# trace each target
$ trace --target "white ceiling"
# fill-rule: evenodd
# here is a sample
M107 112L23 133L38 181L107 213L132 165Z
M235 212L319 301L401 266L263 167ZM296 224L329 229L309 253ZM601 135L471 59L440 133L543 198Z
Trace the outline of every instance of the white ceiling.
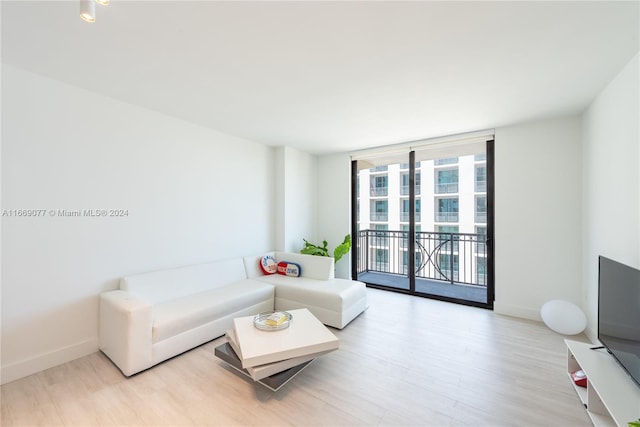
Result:
M410 2L388 1L354 2L138 1L112 0L108 7L97 6L97 22L91 25L79 19L79 0L58 2L2 1L2 62L223 132L272 145L286 145L314 153L345 151L497 127L541 118L580 113L639 49L640 10L638 1L612 2Z

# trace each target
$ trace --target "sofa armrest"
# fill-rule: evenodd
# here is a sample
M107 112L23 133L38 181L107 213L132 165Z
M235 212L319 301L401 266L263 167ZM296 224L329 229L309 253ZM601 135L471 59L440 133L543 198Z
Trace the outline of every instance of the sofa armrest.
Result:
M127 377L152 366L152 329L153 321L151 304L136 298L126 291L120 290L115 290L100 294L100 348L121 370Z
M300 276L317 280L330 280L335 277L334 264L334 258L330 257L317 256L288 252L276 252L275 257L278 262L283 261L288 261L300 264L302 272Z

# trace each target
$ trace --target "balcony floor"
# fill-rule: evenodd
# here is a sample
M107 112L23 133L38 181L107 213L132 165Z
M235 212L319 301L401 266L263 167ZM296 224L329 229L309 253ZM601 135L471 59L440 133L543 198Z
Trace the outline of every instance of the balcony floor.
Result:
M451 283L440 281L421 278L416 277L416 292L476 302L486 304L487 302L487 290L486 286L469 285L457 283ZM409 289L409 282L408 277L399 275L379 272L367 271L358 274L358 280L370 284L378 285L407 290Z

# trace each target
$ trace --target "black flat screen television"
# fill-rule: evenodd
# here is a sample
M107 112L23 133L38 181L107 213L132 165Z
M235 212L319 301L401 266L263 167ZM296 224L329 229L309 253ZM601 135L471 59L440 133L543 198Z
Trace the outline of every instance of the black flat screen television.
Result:
M631 267L600 255L599 260L598 289L598 339L607 350L627 372L636 383L640 387L640 270Z

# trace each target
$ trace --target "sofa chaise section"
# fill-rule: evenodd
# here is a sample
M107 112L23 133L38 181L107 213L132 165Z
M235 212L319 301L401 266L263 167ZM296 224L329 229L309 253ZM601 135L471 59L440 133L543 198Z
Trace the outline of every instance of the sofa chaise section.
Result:
M275 286L275 301L274 305L276 310L292 310L302 308L306 308L324 324L335 328L342 329L368 307L365 283L353 280L334 278L334 259L329 257L315 256L285 252L270 252L277 262L287 261L301 265L301 277L291 277L278 274L266 275L260 270L259 265L260 256L245 257L244 261L248 277L271 284Z

